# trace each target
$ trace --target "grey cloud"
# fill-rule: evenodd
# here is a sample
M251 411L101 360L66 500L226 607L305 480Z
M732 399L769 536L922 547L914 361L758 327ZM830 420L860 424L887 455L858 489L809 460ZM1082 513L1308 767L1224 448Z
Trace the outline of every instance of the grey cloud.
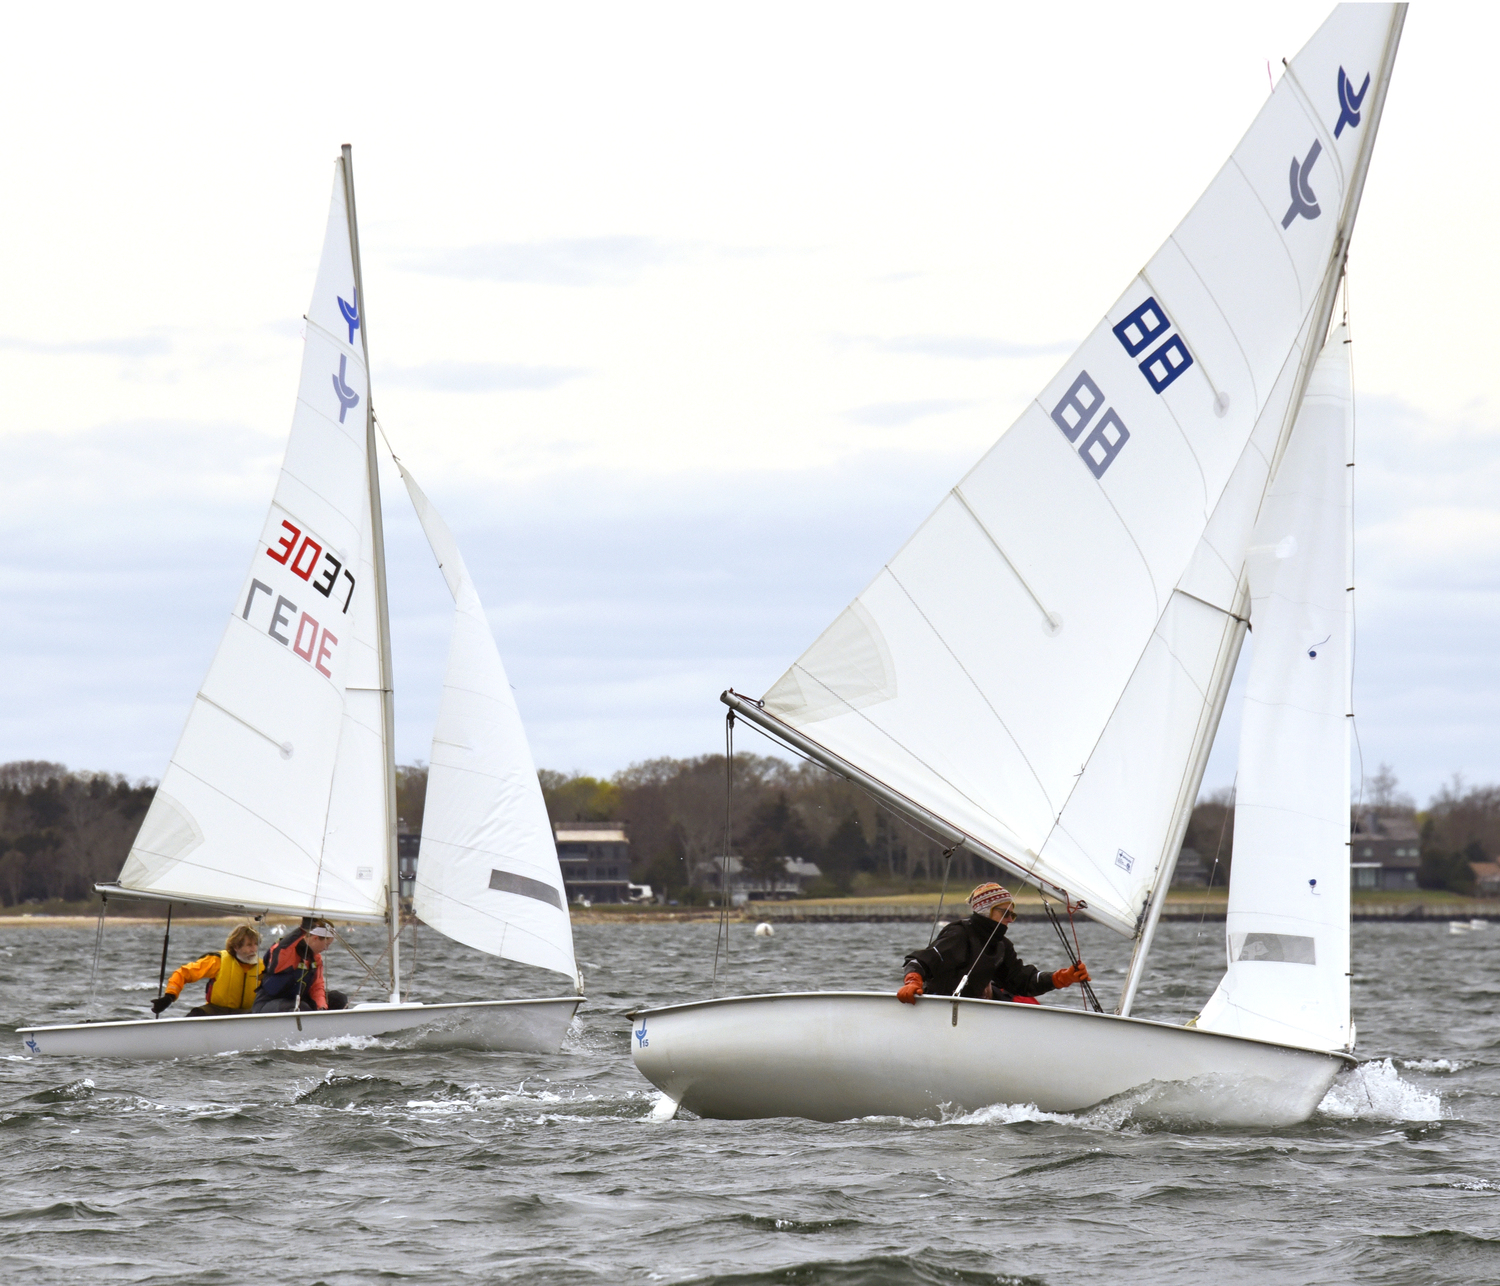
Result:
M881 403L867 405L849 412L847 418L857 424L874 427L900 427L922 418L949 413L972 404L965 401L934 399L928 400Z
M617 236L472 246L433 254L407 265L415 270L435 275L515 283L583 286L622 281L680 256L677 250L653 238Z
M654 755L707 753L723 743L723 686L761 693L851 600L973 463L973 450L871 452L819 468L735 474L566 470L514 479L418 476L454 531L488 610L539 764L606 772ZM0 492L0 759L39 758L138 775L160 775L221 632L265 515L285 437L255 434L244 425L128 422L85 434L7 434ZM1456 768L1478 782L1500 780L1500 692L1493 677L1500 599L1482 578L1496 564L1488 542L1434 545L1397 539L1403 523L1421 535L1419 510L1454 505L1494 511L1500 468L1493 425L1443 423L1397 403L1360 399L1357 731L1367 769L1387 760L1413 794L1424 799ZM397 690L398 752L404 761L428 757L453 605L397 479L383 483ZM1241 678L1228 705L1205 788L1233 780Z
M552 389L588 374L584 367L536 366L498 363L444 361L391 369L383 374L383 382L442 392L484 392Z
M1037 344L1021 343L975 336L928 336L919 335L869 340L871 346L886 352L951 359L971 360L1015 359L1071 352L1077 345L1076 341L1069 340Z
M171 351L172 343L164 336L158 334L89 340L69 341L45 341L16 337L0 337L0 350L26 352L42 355L93 355L137 358L161 355Z

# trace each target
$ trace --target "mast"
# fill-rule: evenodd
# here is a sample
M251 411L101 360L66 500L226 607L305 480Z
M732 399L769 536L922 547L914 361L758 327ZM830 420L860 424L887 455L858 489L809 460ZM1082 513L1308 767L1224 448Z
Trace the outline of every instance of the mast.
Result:
M1369 116L1369 129L1362 139L1336 241L1325 274L1306 347L1299 364L1295 396L1289 402L1265 490L1269 492L1301 408L1306 389L1330 327L1338 290L1345 268L1351 232L1358 211L1408 6L1403 3L1395 6ZM1169 832L1168 841L1179 845L1192 811L1230 685L1245 627L1237 622L1227 664L1217 667L1210 708L1214 714L1202 730L1189 766L1174 825ZM1175 855L1163 860L1128 971L1117 1013L1128 1015L1145 969L1154 933L1175 864ZM1235 614L1248 616L1249 584L1242 576L1242 587L1236 601L1244 606Z
M388 947L391 963L391 1002L400 1003L400 972L399 951L400 913L394 749L394 706L387 582L372 392L366 399L367 467L377 604L377 648L380 671L384 785ZM347 144L342 146L341 159L355 286L358 297L359 332L367 375L369 367L366 293L363 285L352 168L352 146Z

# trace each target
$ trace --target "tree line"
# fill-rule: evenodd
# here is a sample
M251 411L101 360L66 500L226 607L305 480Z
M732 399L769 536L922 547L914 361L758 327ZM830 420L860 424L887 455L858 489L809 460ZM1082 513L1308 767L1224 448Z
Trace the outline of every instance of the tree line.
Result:
M884 809L858 788L809 763L736 753L731 774L724 755L653 759L632 765L608 778L542 769L538 776L551 820L625 822L631 845L631 878L682 902L705 901L716 893L712 861L727 850L742 859L751 878L766 879L780 873L780 858L791 856L818 864L823 876L807 890L822 895L935 886L945 878L943 844ZM0 765L0 903L9 906L30 902L90 900L94 884L116 879L152 798L156 784L107 773L69 771L62 763L19 761ZM1473 864L1500 855L1500 786L1468 786L1456 776L1419 812L1395 788L1395 777L1385 766L1366 783L1366 811L1411 817L1421 830L1421 887L1474 892ZM1225 790L1201 797L1184 837L1213 871L1213 885L1225 884L1233 861L1233 793ZM405 829L420 834L428 770L418 763L397 769L398 809ZM959 891L994 871L981 860L959 852L946 871L952 889Z
M77 902L94 899L93 885L116 879L156 790L154 782L131 783L115 773L70 772L63 764L40 761L16 761L0 765L0 902L7 906L56 900Z

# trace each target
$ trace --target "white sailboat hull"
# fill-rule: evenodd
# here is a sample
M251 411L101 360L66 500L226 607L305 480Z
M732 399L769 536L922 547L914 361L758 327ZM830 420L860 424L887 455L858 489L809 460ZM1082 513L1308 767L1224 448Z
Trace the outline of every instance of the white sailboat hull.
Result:
M369 1004L346 1009L119 1021L24 1028L17 1030L27 1054L159 1060L298 1047L304 1043L387 1036L416 1030L424 1047L539 1053L556 1053L582 997L439 1004Z
M927 1118L1004 1103L1029 1104L1050 1112L1076 1112L1133 1091L1147 1091L1153 1112L1222 1125L1284 1125L1304 1120L1314 1111L1339 1071L1354 1063L1353 1058L1144 1020L1051 1007L947 997L924 997L914 1006L901 1005L892 994L820 992L731 998L633 1012L631 1044L637 1068L671 1100L700 1116L723 1119L794 1117L833 1121L872 1116Z

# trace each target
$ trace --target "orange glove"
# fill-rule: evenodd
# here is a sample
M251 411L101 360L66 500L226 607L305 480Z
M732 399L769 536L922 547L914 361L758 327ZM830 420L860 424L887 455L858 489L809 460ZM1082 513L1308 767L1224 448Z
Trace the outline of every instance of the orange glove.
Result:
M1080 960L1077 964L1057 971L1052 975L1053 988L1062 989L1074 984L1091 981L1086 965Z
M918 972L914 971L906 974L903 985L897 992L898 999L903 1003L914 1005L918 997L924 995L924 981L922 975Z

